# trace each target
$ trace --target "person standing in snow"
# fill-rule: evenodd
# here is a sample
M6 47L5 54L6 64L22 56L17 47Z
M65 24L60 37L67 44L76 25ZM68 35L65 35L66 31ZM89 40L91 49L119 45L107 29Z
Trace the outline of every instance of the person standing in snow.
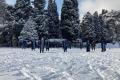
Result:
M36 48L40 49L39 48L39 40L38 40L34 43L36 43Z
M83 47L83 43L81 38L79 41L80 45L80 49L84 48Z
M71 50L71 41L68 41L68 46Z
M32 50L35 50L35 40L31 40L31 46Z
M49 43L48 38L45 43L46 47L46 51L49 51Z
M106 42L104 41L102 41L101 46L101 50L102 48L101 52L105 52L106 50Z
M44 51L44 38L42 37L40 41L40 53L43 53Z
M67 52L68 44L67 40L66 40L64 41L63 42L63 46L64 52Z
M96 44L95 41L92 41L91 46L92 50L95 51Z
M86 51L89 52L90 52L90 42L91 41L87 40L86 47Z
M23 49L23 41L21 40L19 40L20 47Z
M22 50L23 49L25 49L27 44L26 40L22 40L21 43Z

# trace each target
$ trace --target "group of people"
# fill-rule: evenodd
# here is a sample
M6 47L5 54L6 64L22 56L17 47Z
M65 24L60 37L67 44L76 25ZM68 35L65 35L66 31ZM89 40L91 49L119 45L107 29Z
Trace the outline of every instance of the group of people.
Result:
M21 43L21 47L24 49L30 47L33 51L37 48L41 49L40 50L40 53L43 53L46 48L46 51L49 51L50 47L61 47L62 44L63 51L66 52L67 52L68 48L72 49L71 48L71 42L65 39L57 40L59 41L56 40L55 42L54 38L52 42L50 39L46 39L42 38L39 40L24 40L19 43ZM94 51L96 47L96 43L94 42L90 42L89 39L86 43L86 51L89 52L90 52L91 49ZM106 51L106 44L107 46L106 42L102 41L101 44L101 51L104 52ZM79 40L78 44L79 42L79 46L82 50L83 47L83 44L81 40Z
M31 41L31 49L34 50L37 48L41 49L40 50L40 53L43 53L45 48L46 48L46 51L49 51L50 46L49 45L49 41L48 40L44 40L44 38L41 38L41 40L35 41Z
M90 50L91 48L94 52L96 48L96 44L97 44L94 40L93 42L87 41L86 44L86 51L89 52L90 52ZM107 42L103 41L100 42L101 46L101 52L105 52L106 50Z
M24 48L30 47L33 51L37 48L41 49L40 50L40 53L44 53L45 48L47 52L48 50L49 52L50 46L50 44L49 39L46 39L46 40L43 38L40 39L42 40L36 40L38 41L34 40L25 40L21 42L21 45L22 49L26 49ZM67 40L63 40L65 41L62 41L62 47L64 52L67 52L67 50L70 44L69 43ZM28 46L28 45L29 45L30 46Z

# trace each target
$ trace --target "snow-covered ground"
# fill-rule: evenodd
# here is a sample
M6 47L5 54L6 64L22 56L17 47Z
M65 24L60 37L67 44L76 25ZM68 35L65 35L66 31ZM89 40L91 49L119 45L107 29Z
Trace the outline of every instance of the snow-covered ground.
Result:
M120 80L120 49L108 49L107 52L102 53L101 51L100 53L100 49L98 49L89 53L85 52L85 50L75 49L75 48L70 50L69 49L67 53L64 53L62 49L50 49L50 51L48 52L43 53L39 53L39 50L31 51L31 49L25 49L25 50L17 48L0 48L0 80Z

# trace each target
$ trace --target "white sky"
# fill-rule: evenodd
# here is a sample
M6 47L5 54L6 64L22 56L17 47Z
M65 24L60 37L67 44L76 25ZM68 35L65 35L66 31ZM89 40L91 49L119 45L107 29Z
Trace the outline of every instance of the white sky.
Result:
M100 14L102 9L113 10L120 10L120 0L78 0L80 4L79 6L80 10L81 14L82 12L81 16L83 16L83 14L84 14L89 11L89 12L94 13L96 11L98 11Z
M79 4L80 14L80 18L82 18L82 17L85 13L89 11L89 12L94 13L96 11L98 11L100 14L102 9L113 10L120 10L120 0L78 0ZM8 1L6 2L10 4L14 4L16 0L5 0ZM61 4L59 5L63 4L58 0L57 0L58 5ZM58 9L58 10L62 9L60 7L62 6L59 6Z

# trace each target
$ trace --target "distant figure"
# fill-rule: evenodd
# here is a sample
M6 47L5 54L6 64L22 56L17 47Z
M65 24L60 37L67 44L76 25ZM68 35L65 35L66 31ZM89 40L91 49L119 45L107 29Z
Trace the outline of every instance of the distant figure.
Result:
M106 50L106 42L102 41L101 46L101 50L102 48L101 52L105 52Z
M36 48L40 49L39 48L39 40L37 40L36 43Z
M49 43L48 38L45 43L46 47L46 51L49 51Z
M63 42L63 46L64 52L67 52L68 44L67 40L66 40L64 41Z
M82 39L79 40L80 44L80 49L84 48L83 47L83 44Z
M68 41L68 45L71 50L71 41Z
M95 51L96 43L94 41L91 43L91 47L93 51Z
M90 42L91 41L87 40L86 49L87 52L90 52Z
M25 49L27 44L26 40L22 40L21 43L22 50L23 49Z
M35 48L35 40L31 40L31 49L34 50L35 50L36 46Z
M40 43L40 53L43 53L44 51L44 38L41 38Z

